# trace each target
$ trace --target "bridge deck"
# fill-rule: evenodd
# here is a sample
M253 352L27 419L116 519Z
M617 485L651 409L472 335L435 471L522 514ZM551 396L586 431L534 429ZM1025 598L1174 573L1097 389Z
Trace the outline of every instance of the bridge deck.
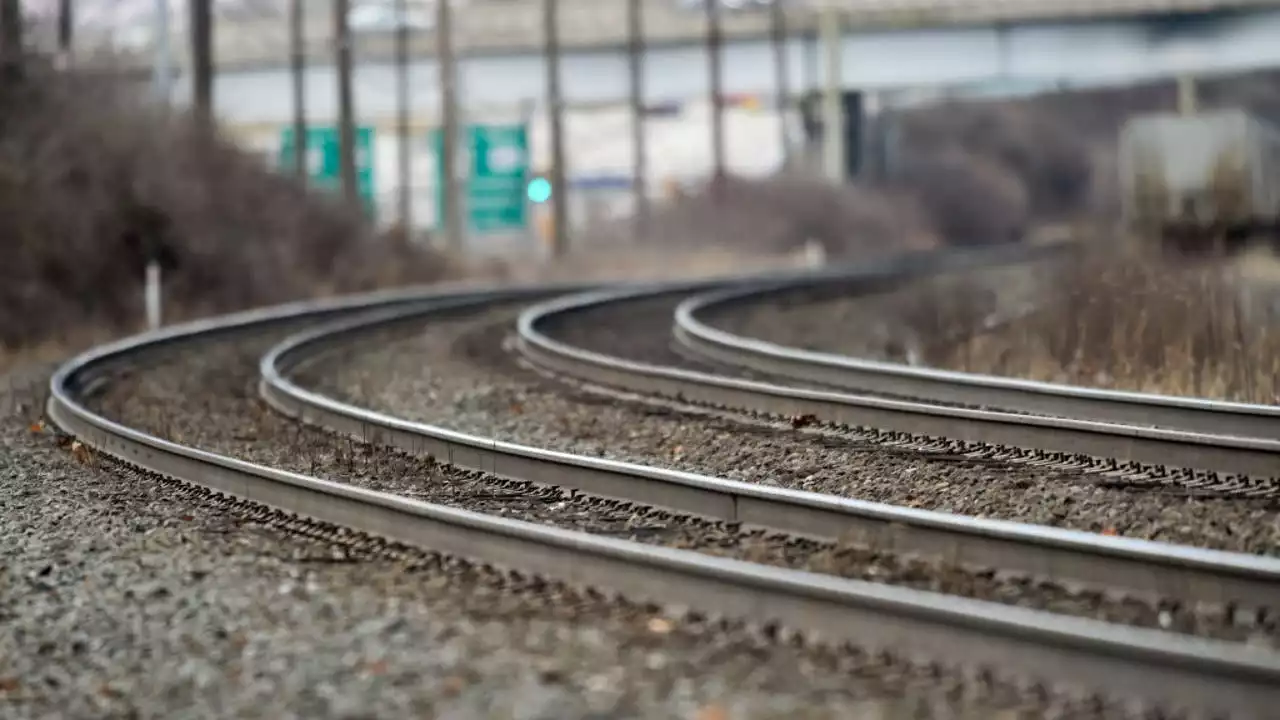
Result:
M975 25L1129 16L1158 13L1203 13L1280 7L1280 0L809 0L789 6L787 13L790 33L806 33L816 29L816 7L835 6L848 26L877 30ZM456 46L461 53L490 54L536 50L542 45L540 0L472 0L456 12ZM221 70L279 67L288 61L287 20L282 16L248 21L221 20L216 28L215 53ZM561 39L567 49L612 48L626 43L625 0L561 0ZM705 33L705 18L700 12L679 9L674 0L647 0L644 10L646 43L669 44L699 41ZM331 59L331 0L308 0L307 54L318 61ZM722 25L726 39L760 38L769 32L768 12L754 11L724 12ZM393 49L392 33L361 33L355 40L357 57L364 61L390 59ZM411 39L412 53L421 56L435 53L435 33L421 30ZM143 67L151 63L150 51L142 46L125 55L125 63ZM179 67L188 56L185 33L175 33L173 51ZM93 61L92 47L104 45L82 34L82 60Z

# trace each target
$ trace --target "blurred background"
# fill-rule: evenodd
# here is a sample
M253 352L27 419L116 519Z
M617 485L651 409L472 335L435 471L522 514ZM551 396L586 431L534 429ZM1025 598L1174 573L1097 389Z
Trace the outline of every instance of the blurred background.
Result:
M12 269L6 302L64 303L115 319L136 315L132 293L104 300L103 280L161 257L176 282L165 290L192 313L313 293L475 272L478 263L505 277L582 273L573 258L614 254L618 265L635 264L635 252L669 272L691 246L744 267L756 256L815 262L909 248L1033 241L1067 235L1108 242L1170 219L1168 189L1190 176L1205 180L1211 159L1160 167L1164 206L1144 204L1124 133L1139 120L1199 117L1195 138L1261 144L1257 162L1280 164L1265 124L1280 112L1280 5L1257 0L493 0L5 0L9 109L0 141L13 168L1 199L24 210L11 234L41 238ZM110 237L135 259L89 258ZM46 299L33 279L43 272L57 278L58 297ZM1265 215L1280 195L1269 189L1254 210ZM1189 144L1148 128L1162 148ZM13 343L35 331L24 326L0 338Z

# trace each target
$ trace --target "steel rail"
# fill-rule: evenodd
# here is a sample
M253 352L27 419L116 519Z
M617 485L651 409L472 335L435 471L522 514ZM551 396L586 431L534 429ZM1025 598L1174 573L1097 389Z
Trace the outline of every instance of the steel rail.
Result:
M1210 550L1005 521L968 517L779 488L544 449L477 436L370 410L299 386L288 376L323 356L399 326L429 327L458 311L475 311L489 303L483 299L451 305L399 308L324 325L290 337L268 351L260 363L260 395L279 412L324 429L505 477L573 488L592 494L822 539L844 539L895 552L928 555L959 566L1013 570L1036 577L1126 591L1150 597L1175 597L1184 602L1236 603L1243 607L1270 607L1280 598L1280 559Z
M1094 388L989 375L919 367L789 347L765 340L738 335L711 326L705 318L799 289L811 289L817 280L802 284L783 283L761 288L719 290L689 298L675 310L674 335L683 346L699 355L734 366L845 391L868 392L915 400L1175 430L1190 433L1269 439L1280 438L1280 406L1265 405ZM1273 472L1280 472L1279 459Z
M292 322L330 317L343 311L322 304L316 307L292 306L191 323L121 341L81 354L58 369L51 380L47 413L58 426L97 451L146 470L320 522L338 524L392 540L583 584L608 587L634 597L683 604L703 611L780 622L832 643L854 643L865 648L963 666L998 667L1015 674L1078 686L1118 698L1139 697L1169 708L1255 718L1266 718L1280 699L1280 654L1238 644L1210 641L920 592L776 568L579 533L439 506L274 469L167 441L95 414L85 406L78 392L110 369L129 365L152 351L184 342L262 331Z
M1105 422L936 405L924 402L861 395L722 376L680 368L657 366L585 351L553 339L544 329L574 322L575 317L604 306L653 298L654 291L629 289L591 292L557 299L527 309L518 320L518 348L533 363L549 370L608 387L719 406L793 417L810 416L822 422L1015 448L1024 448L1146 464L1266 478L1280 474L1280 440L1215 435ZM700 347L708 358L719 359L712 349Z

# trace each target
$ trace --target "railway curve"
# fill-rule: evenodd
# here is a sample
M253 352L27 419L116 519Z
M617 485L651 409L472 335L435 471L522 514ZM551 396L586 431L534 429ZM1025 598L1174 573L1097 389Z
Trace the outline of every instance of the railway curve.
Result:
M51 379L48 416L83 443L126 464L309 519L526 572L730 615L783 624L832 643L849 642L946 663L1012 668L1036 678L1090 688L1112 696L1130 697L1135 687L1161 690L1142 699L1176 708L1261 718L1275 703L1280 682L1280 656L1260 648L1078 618L664 548L495 517L343 485L206 452L129 428L89 410L83 400L120 368L133 366L152 352L197 338L251 334L297 322L330 324L291 337L261 359L260 393L275 409L331 429L501 476L579 487L582 491L740 523L811 534L823 517L831 528L861 524L909 549L944 546L966 561L1016 555L1014 548L1039 545L1023 559L1006 561L1030 572L1050 567L1084 582L1113 583L1127 576L1133 589L1160 592L1175 584L1193 599L1214 600L1212 588L1249 603L1273 596L1280 569L1273 560L1107 538L1088 549L1085 536L847 501L547 451L411 423L335 401L295 385L288 375L324 352L373 330L497 301L530 300L584 290L583 285L509 290L458 290L389 294L272 309L183 325L95 349L66 363ZM520 317L518 346L534 363L563 372L582 368L563 364L565 354L598 363L600 358L537 336L538 318L582 304L577 296L537 306ZM653 293L687 293L723 286L723 282L660 287L590 296L594 303ZM683 395L679 385L667 385L665 394ZM612 372L648 372L635 366Z

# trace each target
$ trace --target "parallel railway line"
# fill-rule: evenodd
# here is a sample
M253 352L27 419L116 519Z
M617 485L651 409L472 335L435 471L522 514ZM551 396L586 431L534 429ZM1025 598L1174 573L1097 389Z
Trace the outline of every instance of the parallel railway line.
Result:
M545 368L605 386L672 398L713 407L744 409L779 416L803 418L859 429L871 440L929 451L992 456L1072 469L1095 467L1122 482L1174 487L1239 497L1276 497L1280 490L1280 441L1274 436L1240 436L1083 419L1058 411L1038 397L1042 414L988 410L960 404L973 393L957 390L940 403L834 391L814 385L826 378L779 368L756 360L758 349L769 345L752 339L736 338L694 322L689 311L700 299L677 309L675 339L695 354L719 363L768 373L766 381L693 370L619 361L556 341L540 328L611 304L644 298L645 291L605 291L593 294L567 297L531 309L520 320L520 348L527 358ZM1267 423L1275 408L1202 401L1204 412L1256 417ZM904 375L910 371L939 386L944 373L895 365L884 372ZM1094 395L1101 406L1135 402L1081 389L1075 403ZM1154 407L1175 407L1180 412L1194 404L1161 398L1147 402ZM767 351L798 365L788 349L771 346ZM690 333L712 336L719 344L713 347ZM733 354L721 350L719 343L739 347ZM992 378L992 385L1002 386L1006 381ZM966 377L969 386L980 381Z
M926 402L1166 429L1197 435L1268 439L1280 438L1280 407L1254 404L1090 388L987 375L907 366L782 346L769 341L737 335L715 327L716 315L813 287L783 282L764 288L732 289L701 294L686 300L675 311L673 331L680 344L692 352L721 362L806 384L847 391L894 396Z
M329 354L387 331L458 316L495 303L530 302L575 288L558 288L419 296L401 295L250 314L177 328L96 350L65 365L53 378L48 413L67 433L134 467L182 479L234 497L363 533L574 583L606 587L634 597L684 604L702 611L776 622L827 642L898 652L950 665L1013 668L1033 678L1096 690L1110 697L1139 696L1174 708L1263 718L1280 691L1280 656L1270 649L1021 608L665 547L662 542L635 543L547 524L510 520L275 469L178 444L104 418L83 400L122 368L136 366L157 350L220 335L228 339L282 332L297 323L334 321L289 337L261 357L259 392L271 407L313 425L494 477L515 492L631 512L663 522L711 523L721 534L761 528L770 542L795 543L775 534L867 544L892 553L943 557L951 566L987 568L1186 603L1223 603L1268 614L1280 583L1280 560L1204 550L879 505L528 447L389 416L306 389L293 378ZM518 352L535 365L615 389L757 410L721 389L705 390L707 374L610 358L571 347L542 332L583 307L659 293L686 294L708 286L686 285L554 300L526 311L516 329ZM969 433L957 420L983 416L980 411L952 408L951 432ZM764 382L720 377L736 393ZM1267 445L1216 440L1257 454ZM825 391L790 389L805 402ZM1242 496L1261 486L1243 484Z

